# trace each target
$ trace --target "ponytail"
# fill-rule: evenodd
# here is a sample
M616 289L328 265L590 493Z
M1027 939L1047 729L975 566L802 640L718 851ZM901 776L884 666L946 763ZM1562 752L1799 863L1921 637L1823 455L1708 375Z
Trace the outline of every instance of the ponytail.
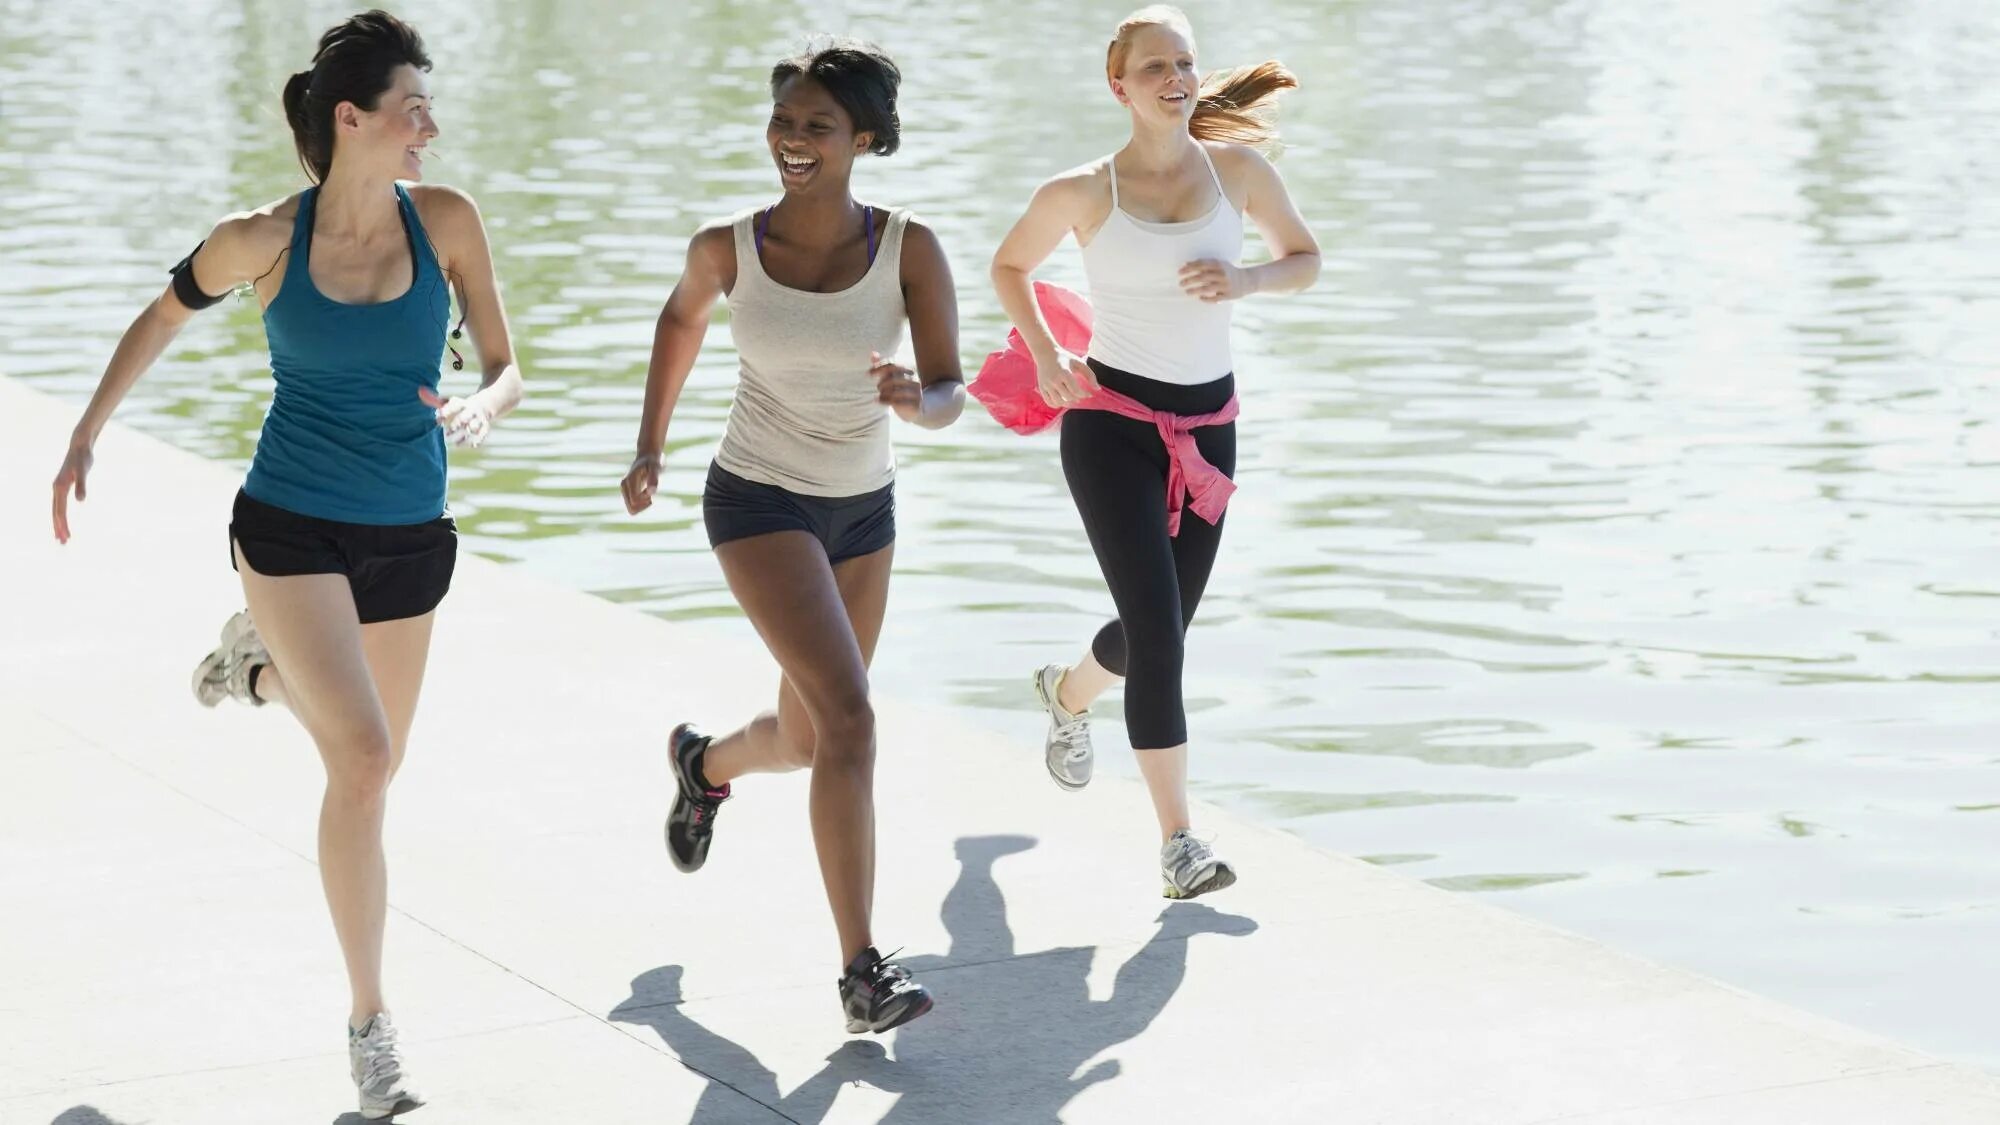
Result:
M1275 121L1276 97L1282 91L1298 88L1297 78L1277 60L1213 72L1203 79L1197 104L1189 124L1190 134L1198 139L1258 146L1268 145L1278 139Z

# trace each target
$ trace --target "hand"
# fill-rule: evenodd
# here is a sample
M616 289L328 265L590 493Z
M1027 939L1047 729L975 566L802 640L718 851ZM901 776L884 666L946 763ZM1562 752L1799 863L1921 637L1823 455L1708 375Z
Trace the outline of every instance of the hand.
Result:
M876 380L878 387L878 401L889 406L898 417L907 422L914 422L921 416L923 402L923 389L920 379L912 370L884 359L879 352L871 352L870 377Z
M1052 407L1067 408L1095 394L1099 388L1093 372L1083 358L1063 350L1058 349L1049 355L1036 357L1038 388L1044 401Z
M94 459L90 443L74 440L53 483L53 506L52 513L54 534L59 543L67 543L71 536L67 510L68 500L72 489L77 502L83 502L86 497L86 478Z
M476 395L443 399L427 387L420 387L418 393L421 401L435 410L438 423L444 430L446 439L454 446L472 448L478 447L489 433L494 420L492 409Z
M1208 303L1239 299L1255 291L1248 270L1220 260L1206 259L1190 262L1182 267L1179 274L1180 285L1187 294Z
M650 507L659 482L659 475L664 463L663 454L657 453L648 454L643 453L636 456L621 484L621 491L628 514L635 515Z

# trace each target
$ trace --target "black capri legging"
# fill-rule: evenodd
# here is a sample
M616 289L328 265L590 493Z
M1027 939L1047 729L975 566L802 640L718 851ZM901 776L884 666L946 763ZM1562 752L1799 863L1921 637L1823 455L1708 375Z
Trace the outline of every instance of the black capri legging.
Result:
M1212 570L1221 538L1221 520L1211 525L1190 508L1183 509L1179 536L1168 536L1166 484L1169 454L1154 424L1099 410L1069 410L1062 418L1060 448L1065 477L1119 615L1099 631L1092 644L1093 655L1107 670L1126 678L1124 705L1129 737L1135 750L1168 748L1188 741L1182 683L1184 639ZM1101 384L1156 410L1185 415L1207 414L1221 409L1234 395L1234 375L1194 386L1165 383L1089 361ZM1205 458L1227 476L1235 476L1236 425L1228 423L1195 429L1196 444Z

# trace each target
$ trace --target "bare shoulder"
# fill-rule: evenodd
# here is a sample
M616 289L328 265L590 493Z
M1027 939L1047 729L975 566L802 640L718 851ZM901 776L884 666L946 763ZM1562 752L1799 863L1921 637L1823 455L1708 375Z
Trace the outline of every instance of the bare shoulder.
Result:
M209 238L219 249L250 252L269 250L272 254L281 251L289 245L302 193L297 193L249 210L234 212L223 217L215 226Z
M1274 167L1266 155L1256 147L1233 142L1203 141L1201 143L1226 181L1234 183L1247 183L1271 171Z
M951 271L947 256L934 229L914 214L906 220L903 245L899 267L903 283L935 281L940 278L949 280Z
M1045 181L1040 190L1064 202L1073 203L1095 202L1099 196L1109 199L1111 157L1107 155L1059 173Z
M710 220L699 227L689 242L689 259L699 256L717 265L734 264L734 227L740 216L731 216Z
M412 202L427 229L441 229L447 232L454 232L478 225L482 222L477 202L462 189L448 185L413 184L407 188Z
M907 219L904 236L905 246L914 248L926 256L933 255L943 256L942 245L934 229L922 219L914 214L910 214Z
M1276 169L1268 157L1256 147L1233 142L1201 141L1214 164L1218 175L1237 209L1243 210L1259 199L1269 198L1273 187L1282 188Z

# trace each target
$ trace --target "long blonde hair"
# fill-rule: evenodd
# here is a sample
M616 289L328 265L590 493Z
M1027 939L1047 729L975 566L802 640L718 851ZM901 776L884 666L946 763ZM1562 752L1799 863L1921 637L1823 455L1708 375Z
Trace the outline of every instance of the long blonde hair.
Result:
M1276 96L1280 91L1298 88L1297 78L1282 64L1273 60L1252 65L1212 71L1203 78L1188 130L1194 138L1262 146L1278 139L1275 121ZM1167 27L1180 32L1193 42L1193 30L1185 14L1173 6L1158 4L1139 9L1121 21L1107 49L1107 78L1121 78L1133 40L1139 31L1152 27Z

